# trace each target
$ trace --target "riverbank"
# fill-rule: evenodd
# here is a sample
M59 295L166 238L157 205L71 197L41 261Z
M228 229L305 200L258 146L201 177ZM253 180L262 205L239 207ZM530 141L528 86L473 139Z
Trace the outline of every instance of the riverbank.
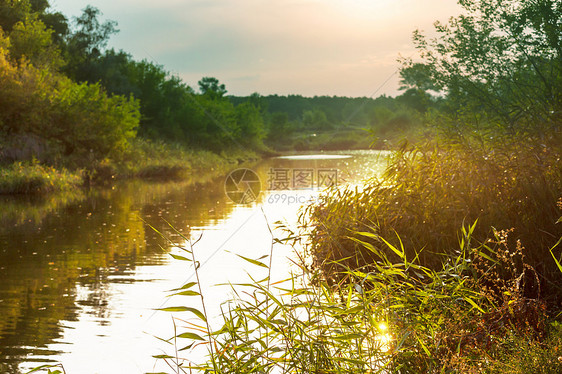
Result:
M43 194L61 191L67 191L77 187L83 183L81 172L71 172L64 168L57 169L53 167L41 165L37 163L27 163L17 162L5 167L0 168L0 194L6 195L15 194Z
M389 372L536 373L559 373L562 368L560 313L562 309L562 269L560 265L562 233L562 169L559 162L562 151L559 134L555 132L541 138L497 133L487 139L476 132L446 132L446 134L396 150L384 175L370 180L360 190L353 188L335 190L323 196L319 203L307 209L302 223L311 230L307 236L313 268L326 289L335 288L335 294L358 299L359 307L352 313L375 315L378 319L367 321L366 332L356 332L366 340L370 329L376 331L378 321L383 319L392 338ZM341 305L342 315L350 310L349 302ZM363 364L371 359L368 354L362 357ZM332 307L329 300L319 308ZM337 333L328 338L339 342Z
M135 139L131 146L118 160L107 158L97 161L92 161L87 167L75 168L64 166L56 167L42 164L36 161L18 162L0 168L0 195L42 195L52 193L69 191L78 188L107 184L117 180L138 178L163 181L187 179L194 175L204 174L212 177L226 172L234 166L259 160L267 152L232 148L217 152L199 149L192 149L176 144Z
M295 131L291 133L285 134L281 137L272 137L265 140L267 146L280 152L320 151L363 150L370 149L385 150L394 148L395 145L405 141L410 141L419 140L422 136L422 129L414 125L406 130L388 131L382 132L363 127L349 125L349 126L333 129L321 129L301 131Z
M155 368L153 356L169 346L152 335L166 337L172 333L169 314L153 312L165 302L171 307L184 300L170 300L163 291L180 286L190 274L190 267L172 260L166 253L177 253L177 248L173 248L150 227L155 228L179 244L183 239L169 227L168 222L184 234L191 233L195 239L201 231L205 233L197 245L201 266L199 270L205 272L209 310L218 311L229 292L230 287L212 287L218 283L238 283L248 281L246 272L261 279L255 265L245 266L246 261L235 254L257 259L269 251L270 234L265 223L262 207L269 222L295 221L300 202L309 200L312 192L302 186L300 190L261 192L257 203L243 206L231 203L224 189L224 174L212 180L201 180L197 174L192 180L161 182L138 179L122 180L110 185L81 190L85 196L66 205L55 205L54 194L43 196L6 196L0 210L0 217L9 211L0 231L0 296L0 340L8 346L0 346L0 361L7 365L5 372L24 373L44 362L62 362L67 373L81 373L84 369L84 357L90 357L88 370L101 373L166 372L166 367ZM269 158L248 166L259 175L265 189L270 168L285 170L342 170L338 177L353 176L358 183L367 170L382 170L385 158L374 152L348 152L354 158ZM287 251L279 250L274 254L275 276L272 281L286 278L285 266ZM290 203L280 196L297 197ZM136 365L122 357L133 357ZM102 347L92 354L91 346Z

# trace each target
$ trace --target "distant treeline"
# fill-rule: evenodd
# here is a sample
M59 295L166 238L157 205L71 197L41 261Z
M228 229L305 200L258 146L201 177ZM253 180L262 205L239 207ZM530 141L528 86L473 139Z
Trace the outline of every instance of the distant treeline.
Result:
M324 134L329 133L332 137L326 141L326 137L321 137L319 141L308 145L323 148L346 148L360 146L381 145L380 140L395 139L420 128L428 111L436 110L442 106L442 99L417 88L407 88L403 94L394 98L383 95L376 98L358 98L331 96L304 97L300 95L281 96L277 95L262 96L255 94L248 97L229 96L230 101L236 105L246 104L250 103L259 108L264 117L267 133L266 142L275 147L284 141L290 143L293 137L293 145L307 148L302 135L313 133Z
M271 114L280 113L287 113L287 121L302 121L316 112L322 112L326 122L333 125L348 124L365 126L376 122L384 108L394 111L406 107L423 113L437 104L434 99L423 91L411 90L395 98L384 95L380 96L375 99L364 97L357 98L336 96L322 96L306 97L299 95L290 95L286 96L274 95L264 96L254 95L249 97L229 96L230 100L236 105L247 102L253 102Z

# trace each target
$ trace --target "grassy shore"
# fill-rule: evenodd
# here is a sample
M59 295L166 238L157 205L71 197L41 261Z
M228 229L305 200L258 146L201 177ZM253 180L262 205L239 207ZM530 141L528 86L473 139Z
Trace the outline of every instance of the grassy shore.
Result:
M90 162L82 162L80 167L56 167L43 165L35 161L31 162L17 162L0 168L0 194L43 194L68 191L83 186L90 186L109 182L120 179L140 178L165 181L183 179L202 174L209 175L218 175L226 172L235 165L257 160L261 157L256 151L233 148L219 152L191 149L183 146L158 142L136 139L126 152L118 159L107 158L100 161Z
M414 139L419 137L419 127L413 126L406 131L392 131L384 132L371 130L355 126L342 127L342 128L333 129L298 131L292 132L281 137L275 137L266 140L266 144L273 149L284 152L301 151L315 151L319 150L328 151L345 150L368 149L387 149L391 148L393 144L399 143L405 139Z
M492 137L466 131L439 133L426 141L405 145L396 151L385 174L368 182L362 189L332 190L316 205L308 208L303 222L308 231L309 253L323 283L338 290L344 286L360 284L366 295L373 295L370 305L379 308L389 326L394 326L398 347L393 351L391 372L411 373L562 373L561 338L562 287L561 256L562 176L560 134L553 132L539 139L531 135L496 134Z
M41 165L36 163L24 163L18 162L0 169L0 194L42 194L59 191L67 191L81 184L83 180L81 171L71 172L64 168L57 169L53 167Z
M228 171L232 166L259 159L260 155L256 151L233 148L223 150L219 152L214 152L207 150L188 148L180 145L136 139L128 150L119 161L107 159L98 162L90 168L93 181L102 181L112 179L143 178L159 180L182 179L201 172L215 174Z
M337 150L360 149L367 149L371 147L372 140L366 130L359 128L345 128L339 129L309 131L303 131L291 134L280 139L269 140L269 145L275 149L282 151L300 151L323 150Z
M316 265L330 275L334 269L333 261L342 261L350 268L368 266L378 259L356 241L353 232L368 232L379 237L387 238L393 245L401 245L395 236L398 232L410 259L418 256L424 265L438 269L458 245L458 228L469 222L478 221L473 238L484 244L496 231L510 230L510 247L515 248L518 244L526 248L525 259L539 274L543 285L541 296L560 301L562 297L562 277L549 251L562 235L562 225L556 223L561 214L562 182L562 169L559 162L562 150L558 142L533 141L528 138L518 139L507 137L486 142L484 137L466 135L454 137L450 135L444 140L433 139L413 145L406 144L395 152L385 175L367 182L362 190L336 190L324 196L322 203L309 208L312 252L316 259ZM372 237L368 242L378 248L385 244ZM529 297L537 297L529 290Z

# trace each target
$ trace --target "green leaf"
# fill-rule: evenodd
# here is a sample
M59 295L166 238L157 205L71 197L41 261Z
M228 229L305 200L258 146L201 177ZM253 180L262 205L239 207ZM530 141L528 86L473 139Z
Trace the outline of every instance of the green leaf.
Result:
M172 291L177 291L185 289L188 289L192 287L198 283L196 282L189 282L182 286L182 287L171 290Z
M466 297L463 299L473 306L473 308L475 308L479 310L480 312L484 313L484 310L474 302L471 298L467 297Z
M189 308L181 306L180 306L178 307L173 307L159 308L155 310L158 310L168 312L183 312L188 311L187 309Z
M158 359L175 359L175 357L169 355L163 354L159 355L154 355L151 357Z
M236 255L239 257L243 259L248 262L261 267L268 268L268 266L261 262L260 261L251 259L241 255Z
M183 256L172 254L170 252L170 256L177 260L184 261L189 261L191 262L192 260L187 258Z
M405 252L404 254L403 248L401 248L402 250L400 250L383 238L379 236L379 239L383 241L387 246L390 249L402 259L405 260ZM399 237L400 243L401 241Z
M46 364L47 365L42 365L38 367L34 368L30 371L29 371L25 374L28 374L42 370L55 367L59 365L54 365Z
M187 310L188 311L194 314L202 320L206 322L207 320L205 316L202 312L197 309L188 307Z
M191 349L191 347L195 344L193 343L190 344L178 350L179 351L177 352L186 350Z
M351 333L349 334L341 335L333 337L334 340L347 341L353 339L359 339L364 337L364 335L356 333Z
M482 251L477 251L477 254L481 256L489 261L493 263L497 263L498 262L486 254ZM486 245L485 248L489 249Z
M205 339L197 334L189 332L185 332L187 333L183 333L176 336L178 338L183 338L188 339L205 341Z
M550 252L557 266L562 273L562 265L560 261L558 260L554 254L553 250L562 242L562 236L558 241L550 250Z
M195 291L190 290L186 290L181 292L175 293L169 296L179 295L184 296L198 296L201 294Z
M178 307L172 307L157 309L158 310L169 312L190 312L196 315L197 317L206 322L206 318L204 314L200 311L198 309L189 307L180 306Z
M420 337L416 337L416 339L421 346L424 351L427 355L429 357L431 357L431 354L429 350L424 343Z

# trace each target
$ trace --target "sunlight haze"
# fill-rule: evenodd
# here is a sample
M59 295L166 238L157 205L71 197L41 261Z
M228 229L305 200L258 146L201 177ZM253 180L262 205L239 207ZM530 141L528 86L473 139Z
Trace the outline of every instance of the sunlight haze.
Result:
M117 21L120 32L111 38L110 47L127 51L137 59L147 59L162 65L194 87L202 76L214 76L226 85L230 95L248 95L255 92L262 94L340 95L345 96L397 95L398 91L397 59L401 55L407 57L415 54L411 37L416 28L431 32L435 20L445 20L458 13L458 5L452 0L345 1L325 0L260 1L256 0L182 1L173 0L153 1L123 0L119 1L95 0L88 2L58 0L53 2L53 7L71 18L79 15L84 7L89 4L100 9L103 14L102 19ZM389 78L388 84L375 92Z

